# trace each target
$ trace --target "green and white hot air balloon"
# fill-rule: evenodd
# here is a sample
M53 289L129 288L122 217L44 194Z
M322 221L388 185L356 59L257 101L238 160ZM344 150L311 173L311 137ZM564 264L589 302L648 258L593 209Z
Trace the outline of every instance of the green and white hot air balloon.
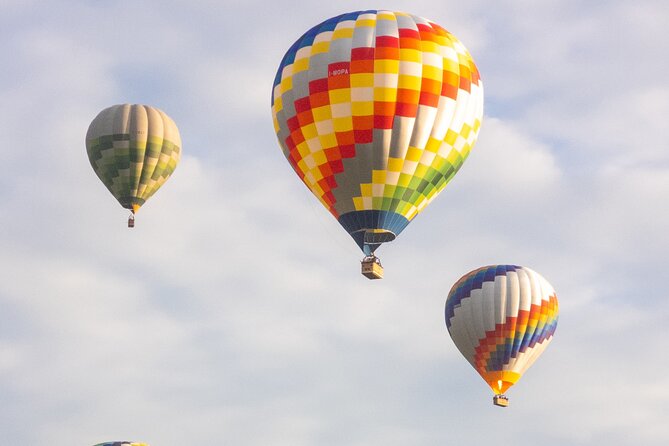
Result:
M134 215L139 209L167 180L175 169L179 161L181 152L181 139L177 128L173 120L161 110L147 105L119 104L102 110L90 124L86 137L86 147L89 160L96 174L121 205L131 211L127 226L134 227Z

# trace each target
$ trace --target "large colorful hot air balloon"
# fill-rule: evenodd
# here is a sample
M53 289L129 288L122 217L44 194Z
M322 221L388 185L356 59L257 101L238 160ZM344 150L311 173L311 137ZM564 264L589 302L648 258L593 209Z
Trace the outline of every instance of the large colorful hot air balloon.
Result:
M120 441L116 441L114 442L109 442L101 443L93 446L149 446L148 444L139 442Z
M508 399L504 394L508 388L515 384L551 342L558 320L558 302L554 288L540 275L527 267L508 265L491 265L474 270L462 277L450 290L445 307L445 320L450 335L457 348L487 383L495 393L494 404L501 406L508 406Z
M180 158L181 142L179 132L173 120L162 111L152 106L123 104L107 108L100 112L90 125L86 137L86 146L89 160L96 174L123 207L132 210L127 226L134 227L134 215L139 209L165 182L175 169Z
M379 245L394 240L410 221L432 201L457 172L468 155L478 135L483 109L483 88L476 65L462 43L445 29L427 19L404 13L372 10L348 13L327 20L308 31L292 45L281 62L273 85L272 112L276 134L285 156L304 183L353 238L370 261ZM368 277L376 278L372 271Z

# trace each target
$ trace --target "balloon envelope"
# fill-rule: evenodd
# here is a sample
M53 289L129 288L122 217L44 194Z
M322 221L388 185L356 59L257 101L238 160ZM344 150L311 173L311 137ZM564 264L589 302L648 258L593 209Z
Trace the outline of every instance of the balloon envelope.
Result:
M306 32L286 53L279 67L273 86L272 111L276 134L284 154L300 178L368 255L381 243L393 240L419 212L433 200L457 172L468 155L477 137L483 113L483 88L476 65L462 43L445 29L427 19L404 13L372 10L348 13L329 19Z
M86 146L89 160L96 174L122 206L135 212L161 187L174 171L180 158L181 148L181 141L178 129L172 119L159 109L144 105L121 104L107 108L100 112L90 125L86 137Z
M491 265L474 270L462 277L450 290L445 307L445 319L450 336L458 349L496 394L502 394L519 379L541 354L552 340L558 322L558 303L556 294L551 285L540 275L527 267L508 265Z

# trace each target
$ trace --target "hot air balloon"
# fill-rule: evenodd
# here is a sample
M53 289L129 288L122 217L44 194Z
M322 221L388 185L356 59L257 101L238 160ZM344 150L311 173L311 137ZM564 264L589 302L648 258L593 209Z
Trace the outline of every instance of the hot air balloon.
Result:
M89 160L96 174L121 205L131 211L127 227L134 227L134 215L139 209L165 182L175 169L180 158L181 141L178 129L172 119L159 109L145 105L121 104L107 108L100 112L90 125L86 137L86 146Z
M109 442L101 443L93 446L149 446L148 444L139 442L119 441L115 441L113 442Z
M459 279L451 289L447 298L445 308L445 319L449 334L458 349L492 389L495 394L493 401L495 405L506 407L509 399L503 394L515 384L546 348L551 341L557 325L558 315L558 301L554 289L542 276L527 267L508 265L491 265L474 270Z
M406 13L370 10L348 13L327 20L309 30L292 45L281 62L273 84L272 111L275 130L284 154L299 177L358 244L366 256L362 263L363 274L370 278L381 278L383 270L374 252L383 243L392 241L443 189L461 167L477 138L483 113L483 88L476 65L462 43L445 29L426 19Z

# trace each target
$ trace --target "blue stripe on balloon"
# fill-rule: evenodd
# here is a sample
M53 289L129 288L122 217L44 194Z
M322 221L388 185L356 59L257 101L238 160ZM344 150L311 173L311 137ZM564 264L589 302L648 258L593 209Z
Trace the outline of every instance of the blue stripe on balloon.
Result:
M512 265L492 265L483 268L475 273L471 271L466 278L457 289L451 292L446 301L445 314L446 325L449 329L451 325L450 321L454 314L455 308L460 306L463 299L470 297L471 291L475 289L481 289L484 282L494 281L496 276L505 276L509 272L513 272L522 267Z
M362 250L367 254L366 248L373 252L378 246L366 244L364 240L364 230L371 229L383 229L391 232L396 236L400 234L406 227L409 223L408 219L400 214L382 210L364 210L349 212L341 215L338 220L341 225L351 236Z

